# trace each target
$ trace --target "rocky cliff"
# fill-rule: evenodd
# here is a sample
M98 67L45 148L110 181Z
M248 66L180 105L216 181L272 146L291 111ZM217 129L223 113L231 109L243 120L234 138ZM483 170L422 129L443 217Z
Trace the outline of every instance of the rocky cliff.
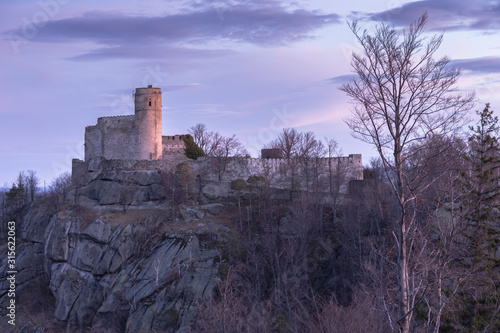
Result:
M33 205L17 220L18 238L16 258L18 303L24 313L17 324L36 329L38 320L30 313L39 313L39 309L28 306L35 298L40 306L55 319L54 329L91 329L95 331L118 332L146 332L150 331L189 332L196 319L199 303L213 296L217 288L220 253L219 246L224 243L227 228L211 220L225 208L220 202L189 207L179 206L174 210L161 205L154 194L156 181L154 171L145 173L102 175L82 190L88 200L85 207L66 204L65 209L55 214L48 213L46 207ZM129 186L131 202L137 205L136 209L123 210L119 206L105 205L120 203L112 199L117 187ZM6 277L7 260L1 262L0 300L4 305L9 287Z

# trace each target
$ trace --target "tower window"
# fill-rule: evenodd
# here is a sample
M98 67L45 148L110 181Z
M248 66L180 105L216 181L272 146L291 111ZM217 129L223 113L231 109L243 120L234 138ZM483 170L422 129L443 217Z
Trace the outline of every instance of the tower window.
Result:
M149 101L149 106L151 106L151 101Z

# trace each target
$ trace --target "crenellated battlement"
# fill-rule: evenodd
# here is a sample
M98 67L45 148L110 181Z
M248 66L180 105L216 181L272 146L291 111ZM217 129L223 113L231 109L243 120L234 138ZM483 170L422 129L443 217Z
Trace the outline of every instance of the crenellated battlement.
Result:
M113 116L106 116L100 117L98 118L98 122L101 121L103 121L107 119L116 119L120 120L121 119L132 119L136 116L132 115L117 115Z

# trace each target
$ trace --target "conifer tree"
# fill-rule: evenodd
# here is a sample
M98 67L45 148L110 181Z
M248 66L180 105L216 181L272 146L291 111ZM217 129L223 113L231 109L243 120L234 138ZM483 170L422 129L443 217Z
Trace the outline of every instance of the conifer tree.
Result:
M500 205L500 150L498 117L494 116L489 104L480 112L476 113L481 117L476 127L470 127L471 133L469 140L469 153L465 157L469 164L469 169L463 176L465 200L465 207L467 207L467 218L471 223L473 241L476 245L476 255L482 259L489 257L494 257L499 245L498 232L498 209Z
M182 138L185 144L185 156L191 159L195 159L195 161L198 157L202 157L206 155L203 149L198 146L198 145L190 134L186 134L188 135L183 135Z
M465 158L469 165L468 169L463 175L462 179L464 200L463 205L467 224L466 237L470 249L469 256L462 262L472 270L471 283L466 288L460 301L462 309L458 311L463 331L478 332L500 332L500 261L499 257L500 243L500 150L498 117L494 116L489 104L481 112L477 112L480 118L476 127L470 127L471 133L469 140L469 151Z

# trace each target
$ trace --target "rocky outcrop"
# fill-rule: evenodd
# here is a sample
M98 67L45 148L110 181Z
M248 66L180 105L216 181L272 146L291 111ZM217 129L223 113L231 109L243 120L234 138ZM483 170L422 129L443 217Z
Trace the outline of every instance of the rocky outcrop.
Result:
M46 229L45 259L50 279L50 288L56 300L54 316L57 320L67 322L80 327L91 327L131 332L170 329L187 330L196 316L196 300L213 296L219 253L217 249L209 249L201 245L197 236L185 234L164 235L156 244L144 244L144 239L162 222L159 218L155 221L146 223L112 227L110 222L101 217L84 226L81 220L70 217L63 219L53 216ZM218 209L211 207L213 211Z
M129 205L136 206L149 201L157 201L165 197L165 187L162 182L162 175L160 171L152 170L139 170L137 171L109 171L98 174L95 179L91 180L88 184L80 188L77 194L78 198L77 200L84 204L92 203L102 205Z
M50 296L50 306L54 319L63 327L71 327L76 329L91 328L98 331L139 332L157 331L189 332L197 319L198 303L213 296L219 280L217 276L221 256L218 247L228 231L219 225L200 223L198 229L189 229L182 227L182 223L222 214L225 207L222 203L212 201L229 196L229 183L206 181L191 189L199 199L195 205L173 205L165 196L167 183L161 170L113 170L99 171L100 166L91 164L86 172L85 184L71 191L65 202L67 209L55 214L41 203L38 207L29 207L17 224L20 241L16 249L16 288L20 293L34 283L44 288L44 294ZM4 302L10 284L6 279L7 261L3 259L0 263L0 302ZM184 231L165 234L161 230L173 230L163 226L169 223L178 223ZM122 222L118 216L127 216Z
M15 271L18 271L15 275L15 288L18 295L35 283L41 285L48 284L43 266L44 260L44 236L45 230L51 218L42 210L31 209L23 218L16 223L17 230L15 260ZM0 263L0 301L6 296L9 290L9 282L6 278L8 277L7 271L11 271L8 266L7 256L3 256L3 260Z
M220 254L217 248L220 226L208 227L204 225L203 229L161 235L158 231L164 223L172 223L173 219L167 219L166 215L145 215L136 221L125 224L113 222L102 215L87 223L76 212L69 210L50 215L41 211L30 210L19 224L23 242L17 247L17 287L19 292L32 281L45 284L54 297L54 318L64 326L69 325L76 328L92 328L96 330L128 332L166 331L173 332L188 332L196 319L199 300L213 297L216 288ZM223 204L213 203L182 208L185 212L190 211L195 218L220 214L224 208ZM4 277L0 285L0 302L8 289L8 282ZM145 184L150 182L151 178L132 174L136 180ZM7 272L6 261L0 263L1 272Z
M217 200L228 197L230 193L230 186L229 182L206 181L206 183L203 187L202 190L202 194L209 199L213 200Z
M209 214L214 215L218 215L223 211L224 207L224 205L220 203L211 203L209 204L203 205L202 208L203 209Z
M218 250L201 249L198 238L194 235L172 235L157 243L147 258L129 264L115 276L109 276L103 279L102 284L108 286L108 295L97 312L94 327L110 329L107 319L114 316L116 308L128 309L130 313L126 321L126 332L137 332L157 330L162 331L175 329L187 332L197 313L196 300L213 296L216 284L215 278L218 266L217 260L219 254Z
M181 206L179 210L179 214L182 221L189 221L202 218L206 215L211 216L219 215L224 209L224 205L220 203L212 203L198 206Z
M38 279L37 283L46 284L49 282L45 279L43 266L44 254L43 244L27 242L18 245L16 250L15 267L17 273L15 275L15 289L18 294L22 293L30 284ZM1 304L5 304L1 298L6 297L10 287L10 281L6 279L11 275L7 273L12 270L9 269L8 262L5 255L4 258L0 263L0 300Z
M112 171L94 172L94 176L90 179L83 178L86 182L80 186L77 191L73 190L70 195L69 202L76 202L80 205L85 206L105 206L116 205L130 207L139 207L148 204L158 205L161 201L165 201L171 197L171 193L172 179L168 179L166 171L154 170L137 170L133 171L117 170L110 170ZM192 184L189 188L192 193L200 196L199 201L205 202L227 198L230 194L230 187L229 182L223 182L204 180L201 185L197 182Z

